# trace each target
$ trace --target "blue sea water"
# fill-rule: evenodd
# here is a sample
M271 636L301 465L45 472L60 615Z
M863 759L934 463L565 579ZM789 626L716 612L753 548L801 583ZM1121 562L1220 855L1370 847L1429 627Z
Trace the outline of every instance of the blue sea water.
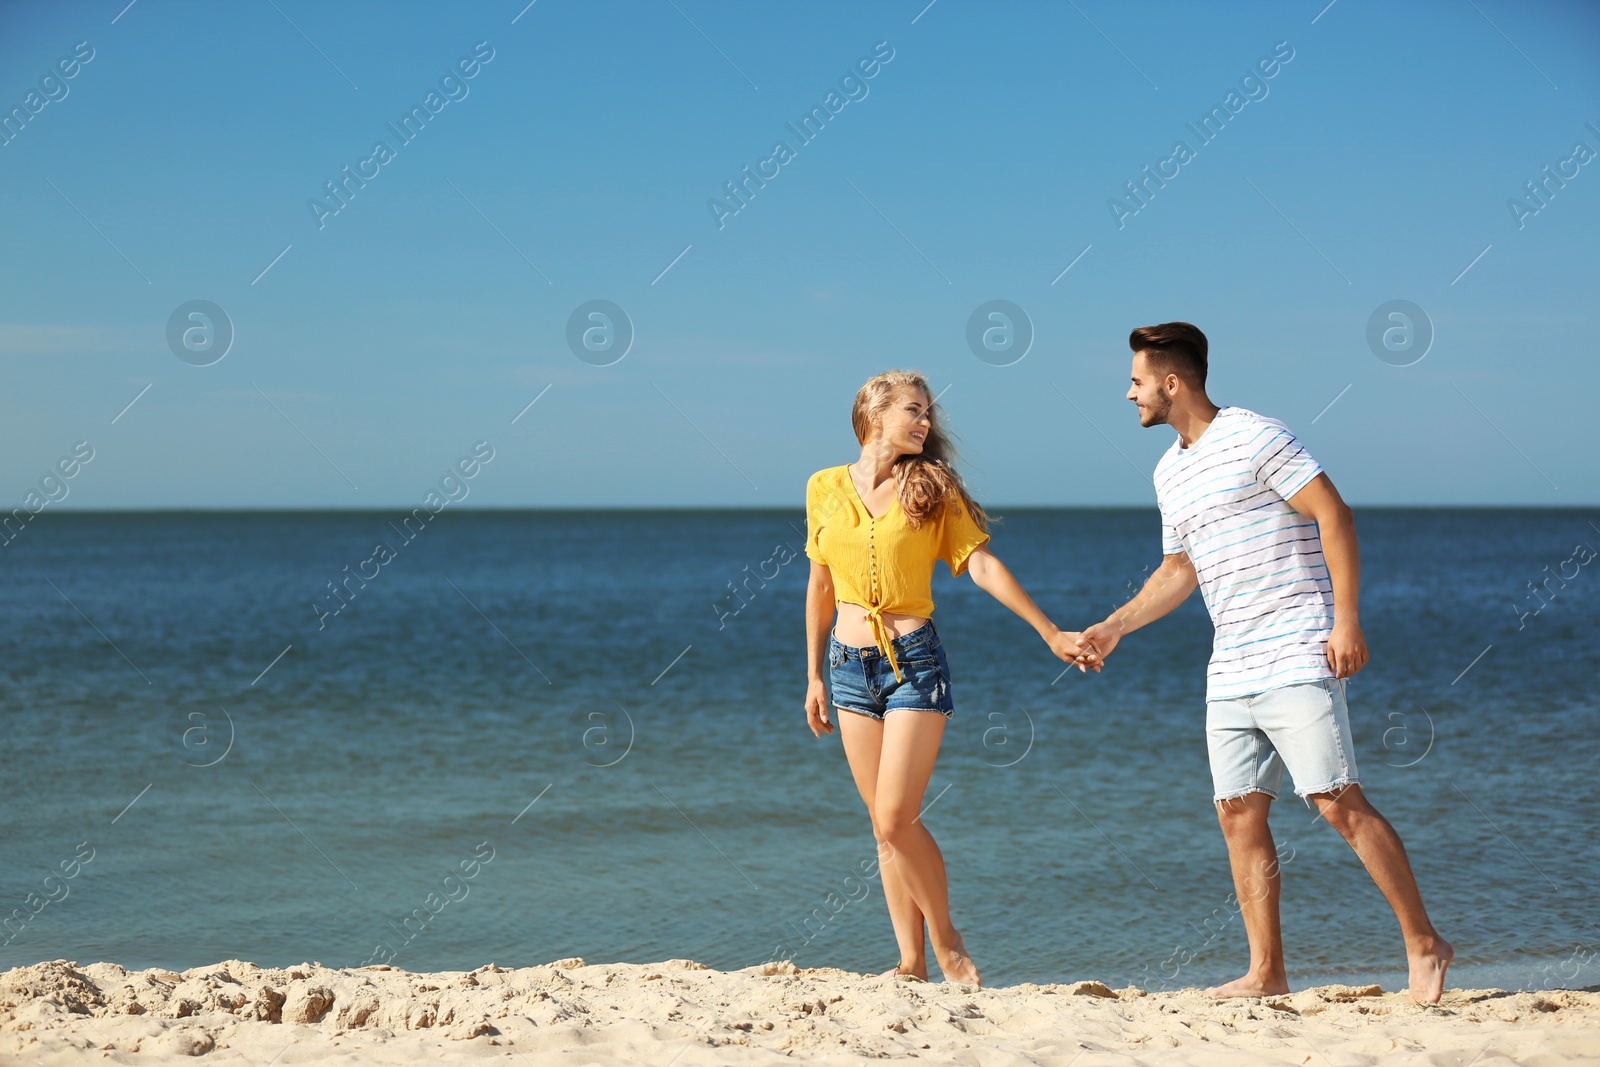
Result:
M576 955L594 962L692 958L725 970L790 955L801 965L884 970L896 957L881 891L860 873L874 847L836 735L817 741L805 726L803 515L798 511L445 512L406 542L397 512L45 514L5 549L0 834L0 968L59 958L181 969L225 959L355 966L376 955L415 970L528 965ZM1348 686L1363 784L1405 839L1431 914L1459 953L1451 984L1595 986L1600 673L1600 510L1360 510L1362 616L1373 660ZM956 700L924 816L949 864L954 915L989 984L1093 978L1154 988L1210 983L1241 974L1247 955L1211 799L1202 724L1210 627L1198 598L1123 643L1100 676L1066 672L1027 626L972 584L939 571L933 589ZM1403 955L1394 917L1348 848L1291 796L1275 805L1290 981L1399 981ZM1079 628L1127 598L1160 557L1154 510L1000 509L992 547L1054 620Z

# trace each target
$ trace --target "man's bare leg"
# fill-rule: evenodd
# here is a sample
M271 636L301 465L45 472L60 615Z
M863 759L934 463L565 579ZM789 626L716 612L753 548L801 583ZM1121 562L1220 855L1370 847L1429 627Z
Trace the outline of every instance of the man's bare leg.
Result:
M1311 795L1321 815L1351 846L1396 914L1405 942L1408 961L1410 998L1418 1004L1436 1004L1442 995L1445 973L1454 955L1451 945L1441 937L1428 919L1404 846L1390 823L1367 800L1359 785L1353 783L1338 792Z
M1217 802L1218 819L1226 841L1238 904L1247 934L1250 952L1250 969L1240 978L1207 991L1209 995L1217 998L1276 995L1288 992L1283 956L1279 911L1280 882L1278 857L1268 823L1268 814L1272 798L1263 792L1252 792L1243 797Z

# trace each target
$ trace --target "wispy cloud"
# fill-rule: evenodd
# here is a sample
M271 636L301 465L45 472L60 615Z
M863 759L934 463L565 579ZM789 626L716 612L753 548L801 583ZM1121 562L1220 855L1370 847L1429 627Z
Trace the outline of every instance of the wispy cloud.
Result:
M124 354L142 347L161 344L161 336L141 337L131 328L75 323L44 323L0 322L0 356L40 356Z

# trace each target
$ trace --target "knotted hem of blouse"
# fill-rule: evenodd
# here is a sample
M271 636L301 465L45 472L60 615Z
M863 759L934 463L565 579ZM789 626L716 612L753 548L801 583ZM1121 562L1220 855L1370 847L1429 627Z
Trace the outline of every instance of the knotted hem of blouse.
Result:
M904 680L895 655L893 643L882 617L882 608L874 606L863 606L874 634L875 642L880 652L889 662L898 682Z

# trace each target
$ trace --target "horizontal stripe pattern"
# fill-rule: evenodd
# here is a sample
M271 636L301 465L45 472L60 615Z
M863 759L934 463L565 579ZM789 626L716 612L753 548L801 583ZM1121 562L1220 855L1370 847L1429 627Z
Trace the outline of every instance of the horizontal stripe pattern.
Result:
M1190 449L1175 441L1155 467L1154 481L1162 518L1163 553L1185 553L1193 564L1215 633L1207 680L1207 701L1233 698L1333 676L1324 654L1333 623L1332 589L1316 525L1286 503L1323 470L1282 422L1236 406L1225 406Z

